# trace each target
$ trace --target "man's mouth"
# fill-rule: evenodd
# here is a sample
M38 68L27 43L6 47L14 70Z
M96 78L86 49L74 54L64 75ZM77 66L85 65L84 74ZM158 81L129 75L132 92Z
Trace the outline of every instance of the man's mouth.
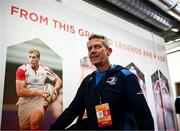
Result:
M91 60L95 60L99 57L96 55L92 56L91 55Z
M33 64L35 63L30 63L31 66L35 65Z

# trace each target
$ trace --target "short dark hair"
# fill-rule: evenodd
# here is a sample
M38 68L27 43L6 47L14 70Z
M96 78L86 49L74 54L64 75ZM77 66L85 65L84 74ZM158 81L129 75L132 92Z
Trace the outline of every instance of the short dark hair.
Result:
M109 39L105 36L103 35L94 34L90 35L90 36L88 40L89 40L87 43L91 40L96 38L104 40L103 41L103 45L107 48L109 48Z

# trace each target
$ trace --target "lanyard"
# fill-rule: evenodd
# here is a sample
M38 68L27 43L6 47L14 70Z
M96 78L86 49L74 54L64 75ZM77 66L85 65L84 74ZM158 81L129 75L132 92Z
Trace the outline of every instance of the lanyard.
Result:
M105 83L106 80L109 73L108 70L105 75L102 79L101 81L103 82L100 82L99 90L98 91L98 95L100 104L102 104L102 99L103 91Z

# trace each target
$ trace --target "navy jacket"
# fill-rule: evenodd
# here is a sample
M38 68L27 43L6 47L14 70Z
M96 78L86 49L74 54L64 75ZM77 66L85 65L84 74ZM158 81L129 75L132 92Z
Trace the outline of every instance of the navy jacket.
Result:
M180 96L178 96L175 101L175 105L176 113L179 114L180 114Z
M137 77L127 69L124 68L118 65L114 69L108 70L104 78L100 81L98 85L95 84L95 73L91 74L84 79L79 88L76 95L71 103L58 118L52 126L51 124L50 130L63 129L70 125L75 118L86 108L88 117L86 128L89 129L117 129L124 130L124 124L126 117L126 112L131 112L136 120L137 129L148 130L154 130L154 124L152 116L143 94L140 87ZM112 125L99 128L96 115L95 108L96 105L100 104L99 95L99 90L102 85L103 89L101 95L102 99L102 103L109 103L110 110L112 121Z

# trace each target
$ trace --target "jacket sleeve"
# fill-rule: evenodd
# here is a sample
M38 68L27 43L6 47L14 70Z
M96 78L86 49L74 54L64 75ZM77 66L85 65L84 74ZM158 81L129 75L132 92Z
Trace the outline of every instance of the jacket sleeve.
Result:
M81 84L73 100L70 104L63 112L56 120L54 123L54 124L51 125L49 130L65 129L66 127L70 125L73 121L80 113L81 112L83 111L84 107L84 91L86 86L85 85L85 79Z
M136 119L137 127L140 130L154 130L154 123L152 115L147 103L140 87L137 77L133 74L128 74L130 75L126 76L126 89L125 87L127 99L129 104L127 106L130 111L131 112L133 113Z

